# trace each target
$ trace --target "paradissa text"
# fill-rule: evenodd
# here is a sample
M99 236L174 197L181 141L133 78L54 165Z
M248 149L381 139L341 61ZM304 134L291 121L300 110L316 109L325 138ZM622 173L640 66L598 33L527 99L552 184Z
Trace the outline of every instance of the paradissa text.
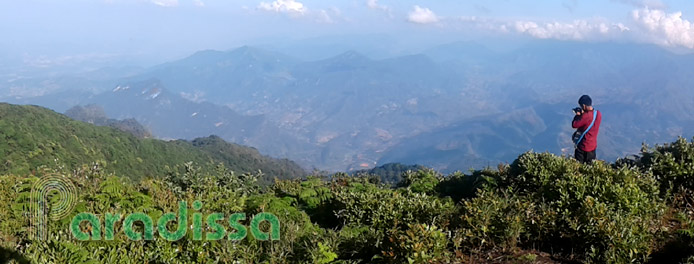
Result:
M118 214L106 213L105 218L105 224L103 228L103 240L114 240L114 231L116 223L122 220L122 228L127 238L134 241L154 239L154 223L152 218L144 213L132 213L123 218ZM241 240L247 236L248 229L238 221L246 220L246 213L233 213L228 220L228 224L235 232L228 232L222 223L225 218L223 213L212 213L207 216L205 220L207 228L212 231L205 232L204 240L220 240L226 238L230 240ZM160 236L169 241L176 241L181 239L186 235L188 227L188 210L186 201L180 201L177 215L171 212L161 215L157 221L157 229ZM102 239L102 229L101 220L97 215L90 213L81 213L73 217L69 228L76 239L83 241ZM250 222L250 230L255 239L262 240L280 240L280 221L274 214L264 212L254 215ZM192 215L192 224L193 240L203 240L203 214L195 211ZM88 233L80 229L80 225L86 221L91 225L91 229ZM167 223L177 221L177 228L173 232L168 230ZM269 231L262 231L259 225L263 222L268 222L270 226ZM140 222L144 227L143 231L137 231L133 228L135 222ZM193 210L199 210L203 207L201 201L194 201Z

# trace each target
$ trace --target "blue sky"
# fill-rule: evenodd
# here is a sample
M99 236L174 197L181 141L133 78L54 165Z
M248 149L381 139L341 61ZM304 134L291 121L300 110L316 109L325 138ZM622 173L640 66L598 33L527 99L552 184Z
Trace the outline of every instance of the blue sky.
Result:
M0 2L0 31L4 39L0 44L0 57L8 57L66 59L118 56L148 56L173 57L203 49L227 49L269 38L301 39L327 35L354 34L389 34L403 39L425 37L432 33L464 38L472 36L498 36L520 38L560 39L578 41L624 41L652 43L671 48L694 50L694 3L690 0L445 0L438 1L392 0L244 0L237 1L204 0L9 0Z

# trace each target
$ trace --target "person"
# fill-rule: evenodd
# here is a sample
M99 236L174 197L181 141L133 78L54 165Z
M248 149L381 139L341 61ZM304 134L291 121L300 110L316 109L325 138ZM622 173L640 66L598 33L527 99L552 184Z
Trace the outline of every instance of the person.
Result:
M575 116L572 122L572 127L577 129L577 133L583 134L585 130L589 130L576 142L575 155L575 159L582 163L589 163L596 159L597 139L602 117L601 112L594 109L592 105L592 99L587 95L582 95L579 99L578 103L580 108L574 108ZM594 115L595 117L594 123L593 121Z

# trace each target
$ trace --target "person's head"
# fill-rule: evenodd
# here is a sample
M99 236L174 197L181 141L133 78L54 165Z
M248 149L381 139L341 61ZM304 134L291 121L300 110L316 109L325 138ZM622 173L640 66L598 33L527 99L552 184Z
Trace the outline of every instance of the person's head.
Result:
M588 111L592 109L592 99L587 95L583 95L579 98L578 103L584 111Z

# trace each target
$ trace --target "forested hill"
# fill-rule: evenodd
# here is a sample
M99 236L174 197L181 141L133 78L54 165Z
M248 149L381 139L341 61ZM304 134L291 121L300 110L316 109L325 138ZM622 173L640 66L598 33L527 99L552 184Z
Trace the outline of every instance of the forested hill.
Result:
M289 160L280 160L261 155L256 149L229 143L215 136L188 141L181 140L171 141L138 138L130 134L114 128L98 126L75 120L51 110L37 106L0 103L0 173L28 174L42 166L64 166L71 168L94 162L104 162L107 170L135 179L151 176L161 176L188 162L192 162L204 169L212 169L215 165L220 163L236 173L241 173L262 171L265 175L260 179L267 182L275 178L287 179L304 176L305 172L301 167Z

